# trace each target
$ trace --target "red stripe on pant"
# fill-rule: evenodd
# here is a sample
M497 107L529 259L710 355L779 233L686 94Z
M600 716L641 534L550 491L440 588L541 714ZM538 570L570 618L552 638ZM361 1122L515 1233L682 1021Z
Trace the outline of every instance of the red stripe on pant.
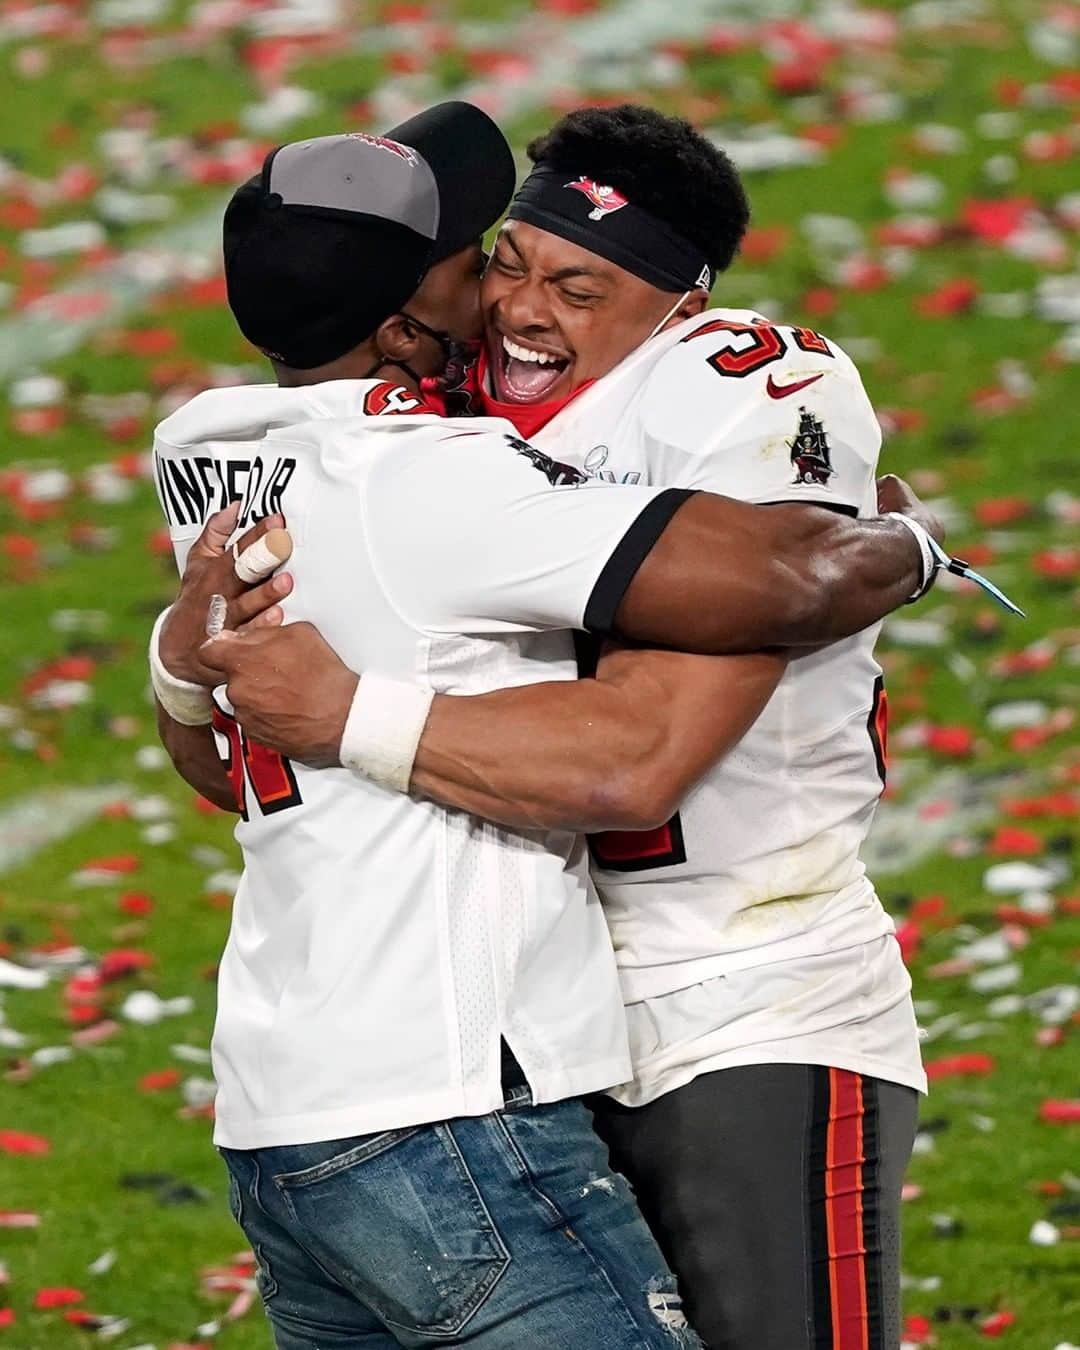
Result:
M827 1139L825 1187L833 1341L833 1350L870 1350L870 1343L865 1270L866 1252L863 1219L864 1107L861 1076L852 1072L830 1068L830 1107Z

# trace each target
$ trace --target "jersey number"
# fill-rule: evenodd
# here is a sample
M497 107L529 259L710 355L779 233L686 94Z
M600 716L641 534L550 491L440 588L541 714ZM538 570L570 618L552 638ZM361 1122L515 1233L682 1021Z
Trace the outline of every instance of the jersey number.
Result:
M589 836L588 842L591 855L596 865L610 871L631 872L678 865L687 861L680 815L676 813L666 824L650 831L607 831Z
M731 377L744 377L784 357L787 351L787 344L779 330L765 323L743 324L731 321L717 320L703 325L681 340L686 343L711 334L723 333L728 336L728 345L707 358L709 365L719 374ZM789 329L795 344L801 351L832 357L832 353L825 339L819 334L809 329L794 327ZM749 343L735 349L732 339L749 339Z
M279 753L247 737L234 717L226 713L214 703L212 726L226 740L228 751L225 767L239 811L244 819L248 819L246 804L247 786L249 782L262 814L268 815L299 805L302 801L291 762Z

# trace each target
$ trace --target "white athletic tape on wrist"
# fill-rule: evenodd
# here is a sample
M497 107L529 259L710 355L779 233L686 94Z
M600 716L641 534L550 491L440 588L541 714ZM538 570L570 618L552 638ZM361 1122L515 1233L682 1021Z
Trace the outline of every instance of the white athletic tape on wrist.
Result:
M158 700L172 720L186 726L209 725L212 720L212 700L210 691L201 685L179 679L171 674L161 662L159 647L161 630L171 610L171 605L159 615L152 632L149 647L149 661L152 685Z
M342 765L384 787L403 793L408 791L414 761L434 695L432 690L365 673L360 679L343 732L339 755Z
M942 565L938 558L932 545L932 538L923 526L913 519L899 512L887 512L885 518L899 521L911 532L919 546L921 559L921 578L919 584L906 603L913 603L922 597L931 587Z

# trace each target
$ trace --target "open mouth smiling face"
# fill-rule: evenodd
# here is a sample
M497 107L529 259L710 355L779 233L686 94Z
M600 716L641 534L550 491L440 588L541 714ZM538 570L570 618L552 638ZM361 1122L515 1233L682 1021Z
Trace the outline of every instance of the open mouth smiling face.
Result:
M571 370L573 363L572 356L557 354L549 349L514 340L510 336L495 331L489 350L489 356L496 396L500 401L527 403L544 401L558 396L558 392L569 393L574 386L570 380L564 380Z
M481 296L492 395L500 402L519 404L551 403L568 397L583 384L606 375L647 338L672 310L674 297L582 246L524 221L511 219L500 230L482 283ZM705 296L690 302L691 309L703 307Z

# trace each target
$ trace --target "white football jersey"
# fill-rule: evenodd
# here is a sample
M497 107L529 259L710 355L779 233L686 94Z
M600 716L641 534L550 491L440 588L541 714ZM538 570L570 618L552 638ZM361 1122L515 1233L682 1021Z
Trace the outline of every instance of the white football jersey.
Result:
M791 663L776 692L748 735L693 789L673 820L656 831L602 834L591 839L593 869L613 937L627 1003L668 993L727 972L857 945L893 931L858 858L884 782L884 707L880 668L873 658L877 627ZM880 430L854 364L834 343L807 329L771 325L754 312L713 309L653 338L599 382L587 388L532 438L536 444L610 482L710 490L754 503L809 502L860 515L876 515L875 479Z
M220 971L213 1055L218 1086L216 1142L238 1148L324 1140L493 1110L502 1105L499 1040L506 1037L540 1102L608 1087L629 1077L625 1024L610 941L589 875L584 841L569 833L511 832L427 802L384 791L346 769L312 770L247 740L219 688L214 727L245 817L236 829L245 864ZM208 391L168 418L155 434L154 467L180 570L206 518L231 500L242 500L239 531L273 510L284 511L294 543L288 619L312 621L350 666L457 695L577 675L569 628L609 626L646 528L658 535L685 495L656 489L608 490L535 451L501 420L359 415L415 411L420 400L383 382L338 381L294 390L263 386Z

